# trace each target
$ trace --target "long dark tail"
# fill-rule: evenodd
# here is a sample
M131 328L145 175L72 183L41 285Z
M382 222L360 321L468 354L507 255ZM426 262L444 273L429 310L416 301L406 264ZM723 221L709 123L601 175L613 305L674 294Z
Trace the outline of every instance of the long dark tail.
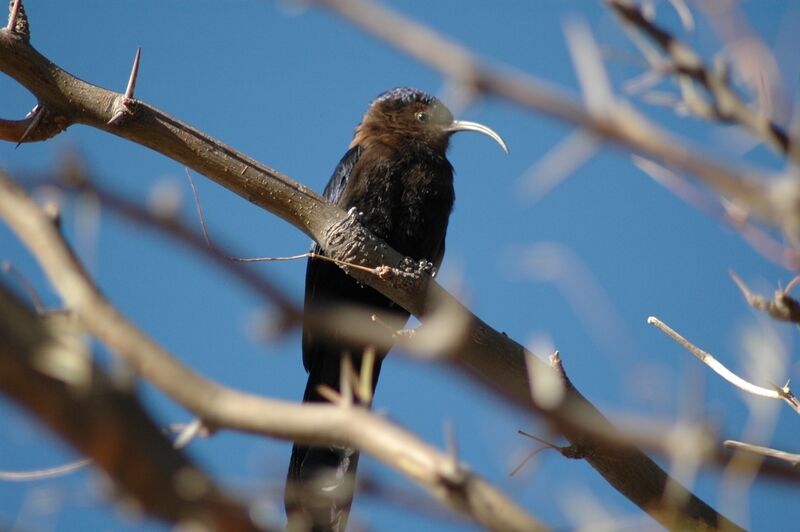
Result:
M292 449L287 478L284 502L290 531L340 532L345 530L354 493L359 452L355 449L325 446L320 447L295 444ZM325 385L338 392L340 381L339 356L329 356L324 363L312 365L303 398L303 402L323 402L327 401L317 392L319 385ZM372 386L374 391L381 365L381 358L375 361Z

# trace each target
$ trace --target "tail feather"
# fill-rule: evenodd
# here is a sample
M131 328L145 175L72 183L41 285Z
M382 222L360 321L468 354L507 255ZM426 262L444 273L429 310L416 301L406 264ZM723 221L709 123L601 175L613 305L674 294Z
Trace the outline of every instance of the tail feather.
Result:
M359 453L356 449L328 446L312 446L295 444L292 449L287 478L284 502L288 519L289 531L340 532L345 530L354 494ZM323 402L326 400L317 392L319 385L325 385L335 390L339 389L339 356L317 358L327 362L311 367L303 400L305 402ZM378 358L373 371L373 391L376 385L381 363Z

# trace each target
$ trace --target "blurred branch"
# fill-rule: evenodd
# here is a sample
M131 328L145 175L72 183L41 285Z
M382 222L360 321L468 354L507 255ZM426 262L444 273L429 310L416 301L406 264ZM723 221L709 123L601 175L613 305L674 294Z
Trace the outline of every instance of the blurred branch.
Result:
M724 65L720 63L713 68L709 68L697 53L670 33L645 16L641 8L632 0L606 0L627 27L643 33L659 46L664 54L658 60L667 64L667 70L680 77L686 77L697 83L705 89L711 101L702 100L697 93L691 90L689 84L679 83L685 102L691 110L700 116L725 121L734 122L746 128L780 153L788 157L796 164L800 164L800 151L796 141L780 126L770 120L768 116L751 109L730 86L730 77ZM663 65L659 65L659 70L663 69Z
M800 303L794 298L789 295L790 290L794 287L800 277L795 277L784 290L775 290L774 299L770 300L757 294L752 293L738 275L731 269L730 275L739 288L749 305L756 309L764 312L771 316L774 320L785 321L800 324Z
M21 471L0 471L0 481L23 482L33 481L53 478L74 472L92 464L92 459L81 459L69 463L44 469Z
M192 229L178 218L174 212L160 212L154 209L145 208L103 186L82 173L76 176L74 171L68 179L63 179L67 186L81 193L94 195L101 203L115 213L135 223L170 236L180 241L224 270L232 276L237 278L265 299L275 304L282 313L278 329L296 324L301 318L302 312L281 289L265 278L229 259L233 253L221 246L210 247L202 234Z
M539 412L559 432L586 451L586 460L615 488L666 526L737 529L735 525L671 479L656 463L634 447L609 443L606 436L618 433L611 423L570 384L558 401L543 406L532 399L528 374L545 374L553 371L519 344L488 326L430 278L428 268L398 254L363 228L355 217L328 203L311 190L143 102L85 83L54 65L13 32L0 30L0 69L29 89L52 116L61 118L64 124L82 123L146 146L198 171L245 198L279 216L316 240L331 258L368 266L388 265L400 274L379 276L344 267L349 275L376 289L426 322L432 303L446 301L469 318L465 333L449 350L455 366L519 406ZM212 424L218 421L231 428L263 432L308 443L331 443L332 438L393 462L405 452L396 445L403 440L387 426L380 429L397 437L378 446L349 421L365 414L328 406L303 407L314 411L302 416L293 408L275 408L275 404L220 388L183 367L117 313L86 279L81 268L54 236L42 245L47 226L20 219L17 229L69 305L94 332L151 380ZM530 77L477 67L471 55L423 28L389 13L369 2L326 1L375 31L387 31L387 37L439 66L447 75L472 87L585 126L588 130L694 173L777 225L784 226L783 210L777 209L753 173L745 173L707 159L654 127L626 108L616 108L601 115L593 114ZM428 469L416 470L418 480L445 499L454 494L452 489L441 490L447 475L430 478ZM457 492L467 497L487 493L482 490L464 492L462 483L456 482ZM675 485L679 496L668 500L663 497L667 486ZM116 122L110 123L121 105L127 109ZM8 194L0 194L0 204L13 203ZM342 433L345 426L356 432Z
M737 0L700 0L693 3L694 7L703 12L711 27L724 45L723 52L733 67L732 74L752 92L757 95L756 105L761 112L775 121L782 124L795 136L798 132L791 126L792 103L786 93L785 80L776 56L782 53L781 48L793 45L794 40L792 36L788 37L787 42L781 42L780 33L791 33L797 21L792 19L788 6L782 18L781 25L767 35L772 42L769 46L748 21L743 9L745 5ZM796 69L794 65L786 65L788 73Z
M724 199L709 194L692 185L685 179L669 169L648 159L635 155L631 157L635 165L661 185L685 202L738 232L743 240L766 259L786 269L794 271L800 268L800 252L775 238L767 229L755 224L742 209Z
M716 373L735 386L750 394L770 399L784 400L795 412L800 413L800 402L790 390L788 384L770 389L758 386L749 382L735 374L713 357L710 353L706 352L690 342L674 330L657 318L650 316L647 323L653 325L669 336L710 368Z
M0 390L26 409L80 452L91 458L95 465L104 471L149 514L173 523L199 522L210 528L230 530L256 530L245 508L222 495L207 476L171 445L131 393L112 382L86 357L71 351L61 338L64 333L25 307L0 283Z
M789 463L794 467L800 465L800 454L793 453L756 445L731 440L727 440L723 443L726 447L731 449L751 453L760 456L778 459Z
M761 219L793 234L800 231L800 213L796 206L800 201L800 184L795 179L791 182L769 182L763 172L743 169L743 164L732 165L716 160L693 148L691 144L661 129L622 101L608 101L601 109L594 109L565 97L563 89L556 89L529 74L485 64L467 49L437 34L433 30L368 0L316 0L320 4L331 9L356 25L441 73L468 95L484 94L491 95L581 127L601 140L613 142L635 153L657 160L693 175L720 194L732 200ZM589 89L584 98L590 101L596 96ZM774 190L783 186L779 194Z
M170 397L197 415L206 426L227 428L288 439L303 443L335 445L360 448L420 484L436 498L453 509L468 515L487 528L498 530L539 530L544 527L498 490L460 465L454 464L450 456L429 446L412 435L362 408L344 408L326 404L300 405L248 395L216 384L185 366L137 328L103 297L44 212L17 186L0 174L0 215L34 255L65 302L90 332L115 351L133 368Z

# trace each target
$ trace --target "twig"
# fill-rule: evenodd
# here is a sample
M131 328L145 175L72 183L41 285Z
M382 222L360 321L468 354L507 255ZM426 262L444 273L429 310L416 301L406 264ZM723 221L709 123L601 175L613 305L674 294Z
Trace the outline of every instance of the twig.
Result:
M283 313L281 327L285 328L298 322L302 313L283 291L265 278L248 269L232 264L227 258L226 252L210 248L205 243L204 237L192 230L177 218L161 216L136 204L104 187L99 183L82 174L78 182L67 182L66 184L86 193L95 195L102 204L113 212L127 219L176 238L216 263L226 271L246 284L269 301L273 302Z
M664 187L680 199L696 209L729 226L740 234L741 238L758 253L768 260L786 269L794 271L800 268L800 252L778 241L764 229L755 225L740 208L720 198L711 195L692 185L685 179L669 169L655 162L633 154L632 159L634 164L659 184Z
M385 270L386 266L369 267L330 257L312 251L288 256L278 257L238 257L230 256L217 250L212 242L208 233L204 214L199 196L199 192L194 181L191 176L187 167L186 172L194 198L195 206L203 237L208 247L215 253L232 262L250 263L265 262L285 262L304 259L316 259L326 261L347 268L351 268L378 276L386 276Z
M750 394L771 399L777 399L785 401L791 408L800 414L800 403L788 388L788 383L784 386L771 389L764 388L753 384L733 373L710 354L697 347L656 317L647 318L647 323L653 325L669 336L687 350L699 360L708 366L716 373L735 386Z
M725 440L724 445L728 448L773 458L785 461L796 467L800 464L800 454L793 453L756 445L746 443L733 440Z
M756 309L766 313L776 320L782 321L793 322L800 325L800 302L789 295L790 290L797 284L797 280L800 276L795 276L785 290L775 290L774 299L770 300L757 294L753 294L733 269L728 273L739 288L749 305Z
M527 463L544 450L552 449L561 453L563 448L549 442L532 434L526 432L522 430L518 430L517 433L534 440L542 444L542 447L537 448L528 453L521 461L509 474L509 476L515 476Z
M50 479L68 474L86 467L92 463L92 459L81 459L69 463L54 467L36 470L24 471L0 471L0 481L19 482L26 482L46 479Z

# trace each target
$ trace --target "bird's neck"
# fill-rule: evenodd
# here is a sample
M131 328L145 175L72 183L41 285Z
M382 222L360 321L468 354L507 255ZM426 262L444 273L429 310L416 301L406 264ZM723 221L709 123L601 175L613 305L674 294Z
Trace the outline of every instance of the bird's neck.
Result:
M446 153L449 143L449 137L445 136L434 141L429 138L422 137L412 132L389 130L375 126L369 123L362 123L356 129L350 148L358 146L365 150L376 149L397 156L415 155L435 159L445 158Z

